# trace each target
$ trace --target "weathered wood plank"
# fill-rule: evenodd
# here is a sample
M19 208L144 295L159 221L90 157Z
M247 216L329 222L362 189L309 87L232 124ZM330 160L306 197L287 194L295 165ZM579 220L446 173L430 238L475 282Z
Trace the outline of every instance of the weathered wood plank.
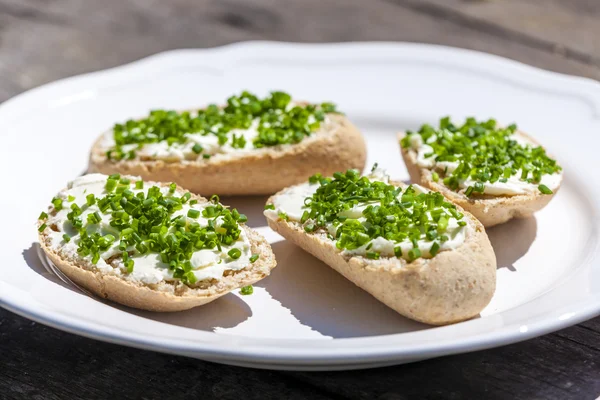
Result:
M538 49L551 52L588 64L600 67L600 22L600 2L593 0L572 0L568 1L558 0L512 0L490 1L438 0L400 0L401 3L421 12L447 18L466 26L470 26L495 35L511 39Z
M600 350L579 344L585 342L592 345L600 343L600 332L590 334L587 329L578 326L522 343L485 351L447 357L417 363L371 370L315 373L262 371L225 366L98 342L58 331L29 321L0 309L0 398L36 398L53 399L76 398L192 398L200 396L212 398L278 399L285 398L338 399L482 398L489 399L520 398L559 399L594 399L600 392ZM600 318L587 323L600 329Z
M208 47L249 39L322 42L329 41L382 40L428 42L468 48L497 54L549 69L600 79L600 68L517 42L511 37L506 38L481 29L477 26L468 26L411 8L412 0L373 0L367 3L360 0L310 0L283 4L274 0L176 1L106 0L99 2L83 2L76 0L63 0L50 2L38 0L0 0L0 102L18 92L61 77L113 66L167 49L187 47Z

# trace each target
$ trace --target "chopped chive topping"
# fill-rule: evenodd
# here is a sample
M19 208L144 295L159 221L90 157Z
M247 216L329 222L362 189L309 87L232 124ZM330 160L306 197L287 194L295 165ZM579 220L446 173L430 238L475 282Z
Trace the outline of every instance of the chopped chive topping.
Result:
M266 204L264 208L266 210L275 210L275 208L274 204Z
M75 197L71 195L69 195L67 199L69 203L70 202L73 202L75 199Z
M412 261L422 256L418 248L420 242L430 242L436 252L434 244L442 240L440 236L447 231L453 235L465 225L461 224L457 227L455 223L463 222L464 215L456 210L456 206L446 201L441 194L433 191L422 193L412 186L403 189L387 183L361 176L354 170L350 170L345 173L337 173L331 178L324 178L320 175L312 176L309 181L319 185L314 194L304 200L304 212L299 222L303 224L304 230L309 233L315 232L330 233L338 249L348 251L352 254L363 254L371 260L386 256L404 257ZM375 251L374 239L382 238L393 243L393 255ZM416 248L403 254L401 243L411 243Z
M150 253L159 254L162 262L167 265L173 277L187 284L193 284L197 281L192 269L191 258L194 253L205 249L222 251L234 259L241 257L241 251L236 248L229 250L234 243L239 240L241 232L239 223L247 221L247 217L234 209L231 210L219 204L219 197L213 196L210 204L202 212L206 212L207 226L201 226L197 221L190 221L180 215L173 217L176 212L183 209L185 203L196 204L197 200L191 200L191 193L186 193L180 196L176 192L176 186L171 185L167 194L158 186L150 187L143 192L135 193L129 188L131 183L116 174L106 179L105 188L110 188L103 197L96 197L92 194L86 195L86 203L81 206L75 203L70 204L67 220L77 232L77 253L82 257L87 257L94 264L100 262L101 254L109 250L119 250L120 260L124 269L129 272L134 271L135 255ZM56 210L62 208L62 199L54 198L52 202ZM196 219L200 214L199 210L189 209L187 215ZM72 240L71 236L65 234L62 238L66 241ZM40 232L46 228L46 223L39 227ZM136 187L144 187L140 182L136 182ZM112 233L105 233L108 228Z
M44 222L38 229L39 232L43 232L46 228L47 226Z
M41 212L38 218L38 220L48 219L46 218L48 218L48 214L45 212Z
M548 194L546 195L553 194L553 193L554 192L545 185L541 184L538 187L539 191L543 194Z
M192 147L192 151L197 154L199 154L203 151L203 147L199 144L197 143Z
M439 181L439 177L438 173L434 171L433 173L432 171L432 179L434 182L438 182Z
M241 251L235 247L228 252L228 255L233 259L238 259L241 255Z
M135 158L135 150L125 150L123 146L130 145L142 146L149 143L165 142L170 145L189 143L189 134L204 136L217 136L220 147L228 143L234 148L245 148L247 145L245 136L235 131L255 128L258 134L252 142L254 149L284 144L292 144L300 142L318 129L328 113L337 113L335 105L331 103L291 105L291 95L283 92L273 92L264 98L260 98L251 93L244 91L238 96L233 96L227 99L227 104L224 108L213 104L202 110L180 112L164 110L153 110L146 118L139 120L129 120L122 124L116 124L113 128L113 135L116 145L107 151L107 156L110 161ZM202 146L196 142L191 149L196 154L200 154L203 150ZM209 158L210 154L202 154L203 158Z
M109 178L106 183L105 186L106 191L108 192L112 192L115 188L117 185L117 180L115 179Z
M408 256L410 261L413 261L421 257L421 253L420 249L416 248L413 248L408 251Z
M55 210L60 211L63 207L62 202L63 204L63 200L55 197L55 198L51 199L53 200L51 201L55 209Z
M515 139L517 128L514 124L505 128L498 126L495 120L479 121L469 117L463 125L454 125L448 116L440 120L439 126L435 128L430 125L424 125L416 132L409 132L401 141L402 148L424 151L424 157L433 161L432 178L435 182L434 173L441 174L443 184L456 192L465 187L464 194L469 197L485 193L485 183L493 184L497 182L506 183L511 179L524 181L531 184L538 184L543 176L559 173L562 169L554 159L550 158L542 147L524 143Z
M68 234L63 234L63 239L66 243L70 242L71 238Z
M188 210L187 216L191 218L197 218L199 217L201 212L199 210L193 209L189 209L191 210Z
M144 182L142 180L135 182L135 188L139 190L143 189L144 185Z
M211 157L211 155L209 154L204 154L202 155L203 159L210 159Z
M253 263L257 261L259 257L259 255L257 254L253 254L249 259L251 263Z
M281 213L278 213L278 217L283 220L288 221L289 219L287 214L283 212L279 212Z
M253 294L253 286L251 285L247 285L249 286L242 287L240 291L241 294L244 295L249 295Z
M440 249L440 245L436 242L434 242L430 249L430 253L433 257L434 256L438 253Z

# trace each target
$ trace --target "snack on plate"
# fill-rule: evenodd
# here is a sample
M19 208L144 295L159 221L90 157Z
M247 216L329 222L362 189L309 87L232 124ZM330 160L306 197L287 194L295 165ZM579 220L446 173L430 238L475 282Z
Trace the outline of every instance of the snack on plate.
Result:
M246 216L221 205L216 196L208 200L183 190L174 184L163 184L143 181L136 177L113 175L92 174L82 176L71 182L53 198L49 210L41 213L38 223L39 240L42 248L53 263L75 283L101 297L132 307L154 311L179 311L205 304L235 289L249 285L267 276L276 264L271 248L264 238L244 224Z
M374 168L370 175L363 177L355 170L334 174L332 178L324 178L319 175L311 177L309 182L287 188L271 197L264 209L269 226L283 236L321 260L385 304L406 317L426 323L438 325L454 323L474 317L488 304L495 290L496 276L496 258L482 224L470 214L451 203L440 194L415 185L408 186L401 183L391 183L385 173Z
M412 181L439 192L478 218L486 228L515 218L526 218L546 206L560 187L562 180L562 169L535 140L518 130L516 126L500 127L495 120L479 121L469 117L463 125L454 125L447 116L441 120L438 128L425 124L416 132L401 132L398 137L400 142L402 155Z
M271 194L287 186L304 181L318 171L329 174L350 168L363 169L366 157L366 147L363 137L354 125L330 103L312 104L292 101L291 96L283 92L273 92L262 99L246 91L238 96L231 96L224 107L211 105L204 109L184 112L157 110L153 111L146 117L116 125L97 140L91 151L88 171L109 174L116 173L139 176L147 180L176 183L186 189L204 195L248 195Z

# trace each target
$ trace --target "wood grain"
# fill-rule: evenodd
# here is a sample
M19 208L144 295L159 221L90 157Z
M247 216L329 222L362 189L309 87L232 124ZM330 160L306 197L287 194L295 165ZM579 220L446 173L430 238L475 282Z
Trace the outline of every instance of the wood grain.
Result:
M0 0L0 102L25 90L56 79L126 63L157 52L175 48L209 47L250 39L316 42L375 40L427 42L468 48L496 54L551 70L600 79L600 3L596 0L491 0L485 1L443 0L247 0L86 0ZM335 399L485 398L594 399L600 395L600 318L527 342L491 350L441 358L413 364L372 370L328 373L303 373L260 371L220 365L107 344L64 333L0 310L0 399L133 398L156 399L160 398Z

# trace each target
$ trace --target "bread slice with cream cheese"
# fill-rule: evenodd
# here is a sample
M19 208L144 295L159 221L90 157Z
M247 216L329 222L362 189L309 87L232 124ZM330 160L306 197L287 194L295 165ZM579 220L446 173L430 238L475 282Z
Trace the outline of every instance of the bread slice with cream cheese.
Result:
M228 215L240 215L221 206L215 198L210 200L191 194L179 187L163 183L143 182L135 176L113 177L113 188L107 187L108 175L90 174L76 179L57 194L48 210L41 215L38 222L39 240L42 248L50 260L75 283L102 298L135 308L153 311L179 311L206 304L235 289L252 284L267 276L277 263L270 246L262 236L244 224L242 216L235 224ZM158 218L164 222L165 230L151 228L153 233L147 230L154 221L147 218ZM120 189L124 193L119 200L116 196ZM109 201L109 195L120 202ZM154 201L150 197L150 191L154 191ZM127 202L122 198L127 196L132 197ZM165 253L164 260L158 250ZM136 207L148 207L140 211ZM122 249L117 246L124 241ZM141 200L130 200L137 197Z
M210 106L199 112L154 111L142 124L135 121L115 125L113 129L101 135L94 144L90 154L88 172L141 176L143 179L164 182L175 182L184 188L200 195L270 195L285 187L304 181L317 172L331 174L336 171L351 168L363 170L366 158L366 145L361 133L344 115L336 111L333 105L326 103L315 105L304 102L293 102L287 93L275 92L262 100L244 91L241 96L229 98L227 107ZM246 101L256 103L259 112L245 111ZM232 116L241 109L246 119L236 120ZM214 121L231 121L226 129L221 122L211 125ZM186 132L176 135L172 130ZM179 121L171 124L170 118ZM145 134L139 135L141 129Z
M534 183L521 179L524 170L515 169L513 175L507 177L506 182L501 182L502 178L492 183L488 181L483 183L483 194L474 191L467 195L469 186L473 185L476 179L460 180L459 187L453 189L444 182L444 178L448 177L459 162L436 161L437 155L433 153L432 148L420 138L418 132L400 132L397 139L401 144L401 153L412 182L442 193L446 197L472 214L482 223L484 227L489 227L506 222L514 218L527 218L548 205L561 186L563 175L562 171L549 156L548 161L556 166L556 171L550 174L542 174L540 182ZM537 141L528 135L514 127L510 127L511 131L505 143L512 142L508 145L514 148L521 145L521 150L515 150L514 154L521 158L519 151L525 149L523 154L531 154L531 148L547 157L545 151ZM528 171L528 179L531 180L532 173ZM545 193L538 188L543 184ZM511 160L503 166L509 168ZM532 167L531 163L526 163L524 167ZM499 126L494 129L507 129ZM489 121L485 123L496 123Z
M444 243L440 235L429 241L426 237L413 242L407 239L397 242L392 239L399 232L420 228L416 225L411 228L399 222L411 216L411 206L403 194L413 192L412 198L422 193L429 193L428 189L388 181L388 177L383 174L368 177L372 181L384 181L389 192L393 186L400 191L398 201L380 202L380 196L365 203L352 203L352 198L362 198L367 192L357 192L362 184L359 179L347 184L348 191L344 201L350 202L348 207L339 204L340 198L317 179L307 183L287 188L271 197L264 208L269 226L275 231L322 261L389 307L406 317L429 324L440 325L455 323L474 317L488 304L494 294L496 281L496 261L493 249L483 227L479 221L460 207L444 202L443 209L451 209L459 219L454 221L442 211L445 220L441 235L448 235ZM327 209L321 203L312 210L310 205L316 201L314 195L322 187L321 198L332 202L332 207L341 207L342 211L334 217L334 222L319 226L319 212L311 216L316 209ZM340 245L345 240L345 223L372 237L363 239L363 244ZM432 221L426 223L433 229L442 225L441 221ZM342 179L349 179L347 174L337 174ZM402 210L397 215L387 210ZM374 226L374 220L384 222ZM396 222L399 227L394 231Z

